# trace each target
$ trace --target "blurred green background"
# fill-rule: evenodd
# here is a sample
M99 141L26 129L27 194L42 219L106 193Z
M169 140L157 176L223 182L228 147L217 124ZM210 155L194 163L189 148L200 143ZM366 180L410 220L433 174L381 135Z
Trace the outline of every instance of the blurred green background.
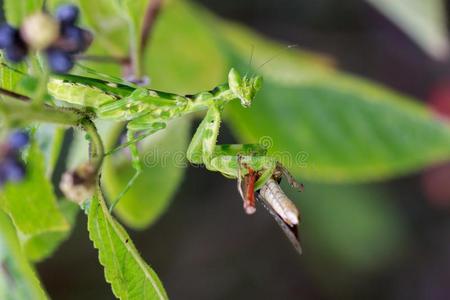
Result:
M413 28L407 33L367 2L352 0L287 1L209 1L196 2L227 20L233 20L285 45L298 44L302 50L310 50L321 55L293 50L279 52L278 46L261 41L252 34L233 26L223 26L223 37L214 36L196 22L210 19L208 14L195 13L170 4L163 13L152 38L145 68L152 78L152 86L170 91L193 92L209 88L225 79L228 63L244 70L254 44L254 66L278 53L278 57L259 71L268 79L252 110L244 111L236 105L228 111L219 142L254 142L264 136L272 137L274 150L306 154L303 164L293 166L296 177L305 182L305 193L290 193L304 215L300 230L305 255L298 257L271 217L261 207L254 216L245 216L234 182L200 168L166 168L159 166L149 169L119 207L119 216L130 228L141 229L154 222L148 230L129 230L140 253L159 275L171 299L450 299L450 187L450 166L439 161L448 158L450 137L444 120L450 113L450 62L438 40L429 42L420 39ZM38 264L38 271L49 294L54 299L109 299L113 297L87 233L85 215L79 214L73 235L56 252L54 256ZM191 127L187 119L173 125L164 136L152 140L158 149L182 150L199 122L197 118ZM114 195L129 176L127 165L117 165L115 161L105 167L105 188ZM422 100L409 100L347 75L336 75L334 67L381 83L404 94ZM430 116L417 111L413 101L422 101L440 115ZM389 103L373 104L370 97L376 95ZM108 65L100 71L118 72ZM94 45L93 54L102 46L101 41ZM84 15L88 24L95 16ZM122 49L109 48L120 53Z

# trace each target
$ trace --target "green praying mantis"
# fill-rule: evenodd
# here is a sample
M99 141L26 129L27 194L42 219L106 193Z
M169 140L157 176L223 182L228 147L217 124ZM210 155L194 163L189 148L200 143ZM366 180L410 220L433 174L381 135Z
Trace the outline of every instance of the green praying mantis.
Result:
M92 107L98 118L127 121L127 134L128 142L116 148L130 147L132 159L132 164L136 172L125 188L111 205L111 210L132 185L143 169L138 153L136 142L141 139L165 128L168 121L187 114L206 110L206 114L195 133L187 150L187 160L194 164L202 164L209 170L219 172L225 176L237 180L237 188L243 200L243 206L246 213L252 215L255 211L255 195L269 211L284 231L298 252L302 253L298 238L297 227L299 220L299 213L293 202L284 194L279 185L281 178L285 177L291 186L298 189L303 188L275 158L267 154L267 149L259 144L217 144L222 112L225 105L231 101L240 101L241 105L246 108L250 106L262 84L262 76L241 76L235 69L231 69L228 75L228 83L220 85L209 91L196 94L183 96L125 84L72 75L57 75L48 82L48 92L55 98L72 104Z

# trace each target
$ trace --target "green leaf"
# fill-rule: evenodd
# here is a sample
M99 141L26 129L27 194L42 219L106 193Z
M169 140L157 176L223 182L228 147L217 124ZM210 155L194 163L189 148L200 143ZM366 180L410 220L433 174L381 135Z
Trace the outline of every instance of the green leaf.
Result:
M25 17L41 9L42 8L43 0L25 0L21 1L13 0L3 0L4 7L3 7L6 19L8 23L16 27L20 25Z
M97 191L90 204L88 219L88 228L91 239L98 250L100 263L105 267L105 278L111 284L114 295L118 298L123 299L168 299L167 295L159 279L156 274L142 259L125 230L110 214L101 193Z
M0 63L3 65L0 65L0 87L12 91L17 91L18 87L19 82L24 78L24 75L19 74L19 73L12 70L4 64L6 63L2 53L0 53ZM16 69L22 71L26 68L24 64L19 64L15 66Z
M153 28L149 44L143 55L144 75L149 75L151 88L184 94L193 93L203 90L208 90L227 79L227 67L225 57L222 53L220 45L214 42L215 36L205 25L201 18L204 16L182 1L167 1L164 5ZM122 71L119 65L111 64L90 63L87 61L82 63L101 73L120 77ZM92 55L113 55L108 47L97 38L103 32L96 32L96 38L88 53ZM112 35L107 39L116 42L126 51L120 55L115 55L121 57L128 54L128 31L122 35ZM97 7L97 3L91 1L79 0L84 2L83 7L88 10L91 5ZM122 30L129 28L125 24L127 18L119 17ZM96 22L100 22L101 18L96 17L89 21L85 21L89 25ZM89 10L87 14L99 14ZM140 1L139 7L143 6L144 2ZM139 16L144 12L140 11Z
M185 94L194 93L212 88L225 80L227 73L226 59L222 52L220 45L216 43L214 33L210 31L203 21L203 14L193 9L183 1L167 1L155 25L149 46L145 53L144 60L146 73L150 76L152 88Z
M435 118L425 107L414 100L399 94L377 84L342 73L326 71L309 75L310 67L292 60L288 73L304 73L298 76L274 76L269 68L262 70L265 80L262 90L258 94L250 109L244 109L237 103L232 104L227 117L237 137L244 142L258 142L262 137L271 139L271 153L276 156L297 175L311 180L329 182L352 182L384 179L418 170L430 164L450 158L450 132L448 124ZM231 59L235 64L244 68L247 56L230 42L232 49ZM246 39L246 43L254 43L249 34Z
M26 162L27 168L27 174L25 180L19 183L9 183L5 185L3 192L0 196L0 204L4 210L11 218L18 232L23 249L24 248L27 255L31 260L40 260L46 257L52 253L62 240L66 238L70 228L69 224L59 208L50 183L45 176L45 161L44 157L36 143L34 141L30 147Z
M82 16L89 28L95 32L95 38L94 43L89 51L90 54L102 55L106 54L118 58L132 57L134 63L137 68L141 68L141 53L140 49L142 26L147 7L150 2L149 0L136 0L114 1L102 0L93 2L86 0L78 0L82 11Z
M94 1L88 0L78 0L81 11L81 15L83 23L87 24L88 28L94 32L95 36L93 48L100 48L106 51L108 55L121 58L128 56L128 47L129 41L128 36L129 34L127 21L121 8L117 3L117 1L103 0L98 0Z
M51 178L53 171L56 166L61 150L65 132L66 132L66 128L57 126L50 124L40 124L35 133L35 138L40 148L45 156L46 174L48 178Z
M0 291L0 299L8 300L23 299L47 299L46 293L42 288L33 268L28 261L20 246L14 227L9 217L1 210L0 211Z
M218 30L216 39L222 41L222 50L230 56L234 57L235 53L238 52L240 57L245 63L242 67L244 72L248 72L252 69L256 69L256 73L263 75L265 79L273 79L282 82L288 82L295 80L295 82L316 80L335 72L334 62L331 58L301 49L295 45L284 45L270 40L253 32L245 27L233 23L220 21L207 14L209 22L207 25ZM234 65L235 62L232 58L230 62L231 67L237 67L243 63L237 61L238 65Z
M120 201L115 210L120 218L129 226L139 229L145 228L156 220L167 208L183 176L186 162L185 157L189 136L190 126L190 118L183 118L171 122L167 128L145 139L145 143L140 146L141 159L143 163L143 171L132 187ZM129 152L125 150L112 155L105 160L103 175L104 187L110 199L115 199L133 175L134 171L131 166Z
M356 186L311 184L305 183L305 193L292 193L291 199L298 199L297 203L303 215L303 219L299 228L305 250L305 255L310 255L312 260L320 264L340 264L332 267L343 272L366 271L381 269L394 260L408 247L408 235L406 221L393 203L393 195L386 189L381 186L373 185L360 185Z
M63 145L64 140L64 136L66 132L66 128L60 127L54 127L51 143L51 148L48 152L49 156L49 160L47 171L48 177L49 175L50 179L53 172L56 167Z
M445 0L429 0L425 1L421 0L366 0L388 17L395 23L432 57L439 59L444 59L448 56L450 48L449 47L447 25L445 5Z

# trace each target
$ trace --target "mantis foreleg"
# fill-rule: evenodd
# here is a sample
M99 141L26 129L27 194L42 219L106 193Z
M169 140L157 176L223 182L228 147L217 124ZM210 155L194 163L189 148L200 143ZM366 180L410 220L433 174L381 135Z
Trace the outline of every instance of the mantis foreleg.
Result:
M208 110L206 115L200 124L192 139L187 151L187 158L191 163L198 164L204 164L208 170L215 170L211 168L210 162L213 155L216 144L220 126L221 118L221 113L219 108L213 103Z
M220 172L227 177L238 179L238 188L245 204L246 198L240 187L242 177L248 173L250 169L258 173L258 181L255 182L255 188L259 188L266 181L270 178L277 162L272 158L266 155L266 150L261 146L256 144L240 145L217 145L217 139L219 131L221 119L221 109L213 103L209 108L207 114L200 124L189 146L187 153L187 158L190 162L198 164L204 164L207 169Z

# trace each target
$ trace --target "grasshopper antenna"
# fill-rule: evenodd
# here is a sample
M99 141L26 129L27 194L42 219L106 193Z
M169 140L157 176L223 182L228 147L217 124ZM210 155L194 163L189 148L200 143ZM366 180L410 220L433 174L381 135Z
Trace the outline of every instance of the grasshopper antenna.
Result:
M297 43L292 45L288 45L287 47L280 50L275 54L259 66L258 67L256 70L259 70L267 64L272 61L276 58L280 56L283 52L292 48L298 47Z

